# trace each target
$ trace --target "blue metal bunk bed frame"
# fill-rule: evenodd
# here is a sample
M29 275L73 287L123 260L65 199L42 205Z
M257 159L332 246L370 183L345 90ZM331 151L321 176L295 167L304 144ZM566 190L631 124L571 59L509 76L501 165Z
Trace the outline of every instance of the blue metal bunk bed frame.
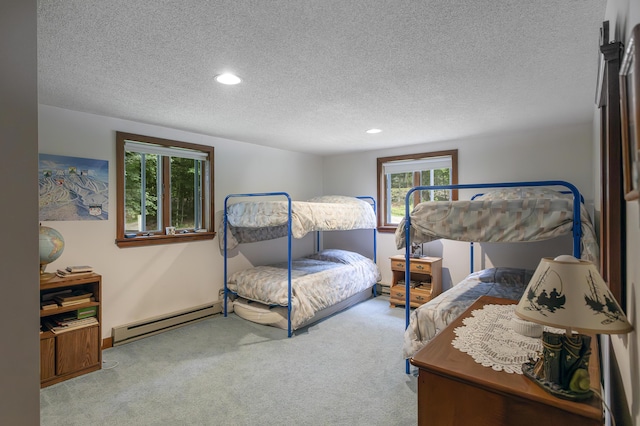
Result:
M581 229L580 204L583 199L578 189L572 184L568 182L559 180L552 180L548 181L513 182L497 183L473 184L459 184L427 186L419 186L411 188L405 196L405 257L406 265L410 265L411 255L411 240L410 242L411 228L410 205L411 197L415 191L428 190L449 190L472 189L503 188L526 187L564 187L568 189L567 193L573 194L573 226L572 230L573 242L573 256L579 259L581 255L581 250L580 246L582 233ZM405 271L405 330L409 327L411 307L410 306L410 268L406 266ZM470 251L470 271L473 272L474 266L474 259L473 242L471 242ZM406 374L410 374L410 362L407 358L405 370Z
M266 192L264 193L230 194L225 197L223 215L224 241L224 272L223 311L224 317L227 317L228 309L228 295L231 294L237 295L237 293L228 289L228 250L227 246L228 230L228 224L227 209L229 199L243 197L273 197L282 196L286 197L288 208L287 231L287 253L288 275L288 288L287 293L288 297L287 314L287 334L289 338L292 337L293 331L291 325L291 306L292 287L292 200L289 194L285 192ZM373 227L373 261L377 264L377 229ZM370 196L356 196L355 198L370 201L375 215L376 211L376 202L374 198ZM316 251L320 251L320 231L316 231ZM373 293L376 297L376 288L374 284L373 289Z

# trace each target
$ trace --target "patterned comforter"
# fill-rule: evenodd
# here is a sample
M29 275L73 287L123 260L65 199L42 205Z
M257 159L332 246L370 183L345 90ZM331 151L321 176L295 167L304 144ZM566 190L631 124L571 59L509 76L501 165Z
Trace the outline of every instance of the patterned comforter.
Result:
M292 233L293 238L303 238L308 232L319 231L363 229L376 229L376 216L370 203L354 197L340 196L323 196L313 198L307 201L291 201ZM227 235L227 248L232 249L240 243L254 242L287 236L288 206L288 201L254 201L252 202L240 202L229 205L227 209L227 218L230 231ZM223 247L223 238L220 238L221 247Z
M296 328L310 319L320 310L336 304L361 291L371 287L380 279L380 273L375 263L369 259L357 253L342 250L330 249L292 261L292 329ZM228 280L229 289L235 292L241 297L268 305L288 306L288 275L287 262L265 266L259 266L231 274Z
M491 268L470 274L462 281L450 289L442 293L430 301L411 312L409 325L405 331L403 349L404 358L410 358L439 332L461 314L479 297L485 295L515 300L519 300L533 274L533 271L514 268Z
M434 201L419 203L411 213L411 242L419 243L431 241L442 238L461 241L488 242L515 242L544 240L564 235L571 235L573 228L573 196L542 188L521 188L494 191L470 201ZM581 257L599 265L599 250L593 226L585 207L581 204ZM396 245L398 249L405 247L405 218L395 231Z

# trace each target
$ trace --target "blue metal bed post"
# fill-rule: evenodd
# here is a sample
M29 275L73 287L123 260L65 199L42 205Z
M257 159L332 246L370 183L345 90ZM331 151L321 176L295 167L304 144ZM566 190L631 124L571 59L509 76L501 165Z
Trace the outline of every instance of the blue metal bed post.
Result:
M373 259L374 263L377 263L377 229L373 227ZM375 199L371 196L356 196L356 198L364 200L368 200L371 204L375 215L377 214L377 210L376 203Z
M377 228L373 227L373 262L377 264ZM365 200L369 200L372 206L375 215L377 214L376 203L375 199L371 196L356 196L356 198ZM377 298L376 284L373 287L373 296Z
M227 207L229 196L227 196L224 201L223 220L223 242L224 246L223 251L224 262L223 291L223 316L227 318L227 304L228 288L227 284L228 272L227 266L228 260L227 237L228 228Z
M289 339L292 335L291 317L292 305L291 299L292 295L292 228L292 202L290 196L286 193L282 193L282 195L286 196L288 203L288 229L287 236L288 258L288 304L287 309L288 335Z
M377 228L373 228L373 260L377 265ZM374 212L374 216L375 214L377 218L377 207L375 199L372 197L367 197L371 199L372 205Z
M405 197L405 324L406 322L405 331L408 327L410 322L410 265L411 258L410 255L410 246L411 248L410 235L411 219L410 215L409 204L410 197L416 189L410 189ZM410 374L410 364L409 359L404 360L406 364L405 368L406 374Z
M570 189L573 194L574 198L573 219L573 249L574 255L577 259L581 259L581 237L582 233L581 228L581 211L580 206L581 200L581 196L577 188L573 185L569 183L564 184Z
M472 242L474 241L470 242L470 274L474 272L474 242ZM483 194L477 194L472 197L471 196L471 200L475 200L474 199Z
M377 228L373 227L373 260L376 265L377 263ZM374 197L368 197L370 198L372 202L372 206L374 211L374 214L377 218L377 208L375 199L372 198ZM375 284L373 288L374 288L373 296L377 298L377 287Z

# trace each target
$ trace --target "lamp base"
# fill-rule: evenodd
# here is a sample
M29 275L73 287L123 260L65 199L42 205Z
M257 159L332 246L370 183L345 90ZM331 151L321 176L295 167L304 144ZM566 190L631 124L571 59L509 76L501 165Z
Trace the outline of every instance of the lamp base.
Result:
M547 392L559 398L574 401L580 401L588 399L592 397L593 391L590 389L584 392L574 392L570 390L564 389L557 383L550 382L540 377L535 373L536 361L532 360L523 364L522 369L523 374Z

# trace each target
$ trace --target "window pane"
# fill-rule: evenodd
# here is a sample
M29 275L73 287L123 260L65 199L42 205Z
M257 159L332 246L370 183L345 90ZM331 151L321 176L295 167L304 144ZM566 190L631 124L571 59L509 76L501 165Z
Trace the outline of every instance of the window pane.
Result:
M446 168L447 169L438 169L434 170L434 185L447 185L451 184L451 177L450 169ZM450 200L451 190L434 190L434 201L445 201Z
M201 172L202 162L197 160L183 158L171 157L171 225L179 229L195 229L201 227L200 219L201 193Z
M399 224L405 213L405 198L407 193L413 186L413 173L392 173L387 175L387 180L389 183L389 188L391 196L389 213L390 211L390 216L388 219L389 223ZM410 203L410 208L413 208L413 199Z
M391 173L387 175L391 194L390 216L387 223L394 224L399 224L405 213L405 197L409 190L414 186L413 181L413 173ZM417 170L415 173L419 174L419 185L423 186L438 185L446 185L450 184L450 169L427 170ZM412 193L415 195L410 201L410 210L417 203L428 201L444 201L450 199L450 190L422 190Z
M141 154L129 152L125 152L125 228L127 232L136 232L140 231L140 217L142 209L142 197L141 184L142 180L141 167Z
M428 186L432 185L431 180L431 170L424 170L420 172L420 186ZM419 191L420 195L420 202L429 201L431 200L431 191L423 190Z
M156 231L160 228L159 223L160 217L159 203L161 199L159 184L159 155L148 155L144 154L145 172L145 198L144 202L145 212L145 221L142 227L144 231Z
M154 155L148 155L132 152L125 152L125 230L128 232L136 232L153 231L158 229L158 202L159 198L158 191L158 158ZM144 175L142 171L143 166L145 170ZM145 190L142 189L144 185Z

